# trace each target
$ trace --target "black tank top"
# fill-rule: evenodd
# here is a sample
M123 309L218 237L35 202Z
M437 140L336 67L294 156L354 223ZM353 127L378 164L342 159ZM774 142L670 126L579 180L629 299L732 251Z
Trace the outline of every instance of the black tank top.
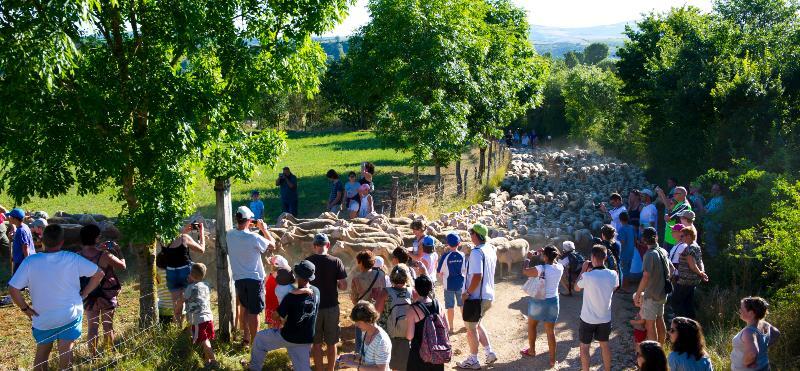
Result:
M414 336L410 343L410 349L407 366L407 370L432 371L444 371L444 365L436 365L424 362L421 358L419 351L422 345L422 338L424 330L425 321L424 319L415 323L414 328ZM416 306L421 304L427 309L429 313L439 313L439 308L438 303L435 299L433 302L414 304L407 310L414 310L424 314L422 310Z
M174 248L166 247L164 251L166 266L172 268L178 268L191 264L191 259L189 253L189 249L183 244L182 244Z

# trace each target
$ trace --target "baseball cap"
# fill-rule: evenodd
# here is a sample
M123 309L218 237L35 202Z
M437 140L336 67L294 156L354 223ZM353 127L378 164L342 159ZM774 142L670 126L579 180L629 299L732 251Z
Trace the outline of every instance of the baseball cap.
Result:
M319 246L321 246L330 243L330 241L328 237L325 233L317 233L314 237L313 244Z
M18 208L14 208L9 212L4 215L7 217L12 217L18 219L23 220L25 216L25 212L22 209Z
M276 255L270 258L270 264L281 269L291 270L290 266L287 260L287 259L280 255Z
M422 241L422 246L435 246L435 241L433 237L429 236L425 236Z
M384 263L384 259L380 256L376 256L375 258L375 262L373 266L373 268L379 268L383 267Z
M566 253L567 253L571 252L575 250L575 246L573 242L571 241L566 241L562 242L562 251Z
M245 206L241 206L237 209L236 214L242 218L240 219L253 219L254 217L254 213L247 207Z
M679 214L680 219L681 218L685 218L689 220L694 220L696 216L696 214L691 210L684 210L683 212Z
M651 199L655 197L653 191L649 189L644 189L640 191L640 193L646 195L650 197Z
M37 218L31 223L31 227L46 227L48 224L47 220L42 218Z
M293 272L295 276L309 281L313 281L315 277L314 272L315 274L315 268L314 264L307 260L303 260L294 266Z
M680 231L686 227L682 224L679 223L674 225L673 226L671 229L673 231Z
M478 235L485 239L487 238L488 232L488 228L484 225L480 223L476 223L471 227L471 231L475 232Z
M449 246L454 247L458 246L461 241L460 236L455 232L451 232L447 234L446 241L448 245Z

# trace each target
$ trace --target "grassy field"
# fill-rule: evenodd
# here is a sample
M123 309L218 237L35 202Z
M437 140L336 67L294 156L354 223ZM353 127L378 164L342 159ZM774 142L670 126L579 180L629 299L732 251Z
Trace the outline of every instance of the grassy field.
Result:
M318 214L323 211L329 190L329 184L324 174L332 168L341 174L350 171L360 172L360 162L369 161L375 164L377 172L375 178L376 188L388 188L393 174L408 174L412 171L408 163L410 155L383 148L379 142L370 131L339 133L289 133L288 152L277 164L275 168L260 167L249 182L234 182L232 186L232 195L234 206L249 203L249 193L254 189L260 190L265 203L267 216L272 220L280 214L280 206L275 181L279 172L284 166L288 166L298 178L299 202L300 215L305 216ZM59 210L71 213L98 213L114 216L120 212L122 203L115 201L115 193L109 190L96 195L79 196L76 189L72 189L68 194L56 198L46 199L35 197L23 205L16 205L27 210L44 210L51 214ZM199 179L196 184L194 201L197 208L206 216L214 217L214 197L213 184L205 179ZM10 208L14 204L8 195L0 193L0 204Z

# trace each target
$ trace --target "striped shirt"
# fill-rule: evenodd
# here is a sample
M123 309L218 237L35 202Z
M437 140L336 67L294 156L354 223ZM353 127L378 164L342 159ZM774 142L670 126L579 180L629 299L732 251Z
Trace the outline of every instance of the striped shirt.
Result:
M166 285L166 270L162 269L157 269L157 298L159 314L161 316L173 316L174 312L172 299L169 291Z
M389 336L381 327L377 327L378 331L370 343L366 343L366 333L363 334L363 348L361 351L362 360L363 360L362 364L367 366L384 365L388 365L390 361L391 350L392 350L391 340Z

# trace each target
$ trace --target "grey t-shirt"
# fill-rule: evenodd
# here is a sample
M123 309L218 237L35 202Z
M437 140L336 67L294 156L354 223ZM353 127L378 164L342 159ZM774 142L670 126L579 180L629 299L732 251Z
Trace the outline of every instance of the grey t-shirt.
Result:
M666 252L656 244L655 246L650 246L643 259L643 271L649 273L649 279L644 291L644 297L650 299L657 301L663 301L667 298L664 289L665 281L664 279L666 270L668 276L668 268L666 265L668 258Z

